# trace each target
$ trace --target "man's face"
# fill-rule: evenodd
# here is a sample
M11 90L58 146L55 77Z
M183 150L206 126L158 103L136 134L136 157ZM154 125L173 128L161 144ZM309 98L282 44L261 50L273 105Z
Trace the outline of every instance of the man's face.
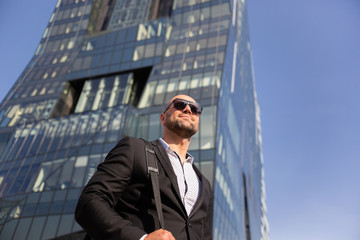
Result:
M162 115L161 117L163 126L169 130L175 133L179 136L183 138L189 138L197 132L199 123L199 119L200 115L194 114L191 110L191 108L188 104L184 109L180 110L174 107L172 101L175 99L180 99L185 100L191 102L195 102L193 99L185 95L181 95L176 97L172 99L168 105L168 107Z

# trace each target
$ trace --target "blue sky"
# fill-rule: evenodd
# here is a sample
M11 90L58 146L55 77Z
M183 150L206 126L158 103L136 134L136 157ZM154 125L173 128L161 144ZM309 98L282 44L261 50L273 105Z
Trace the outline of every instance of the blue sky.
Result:
M304 0L300 1L288 0L248 0L248 15L256 85L261 112L268 214L270 226L270 236L272 240L336 240L360 240L360 146L359 138L360 132L360 0ZM0 99L2 100L33 55L57 0L30 1L22 0L0 0L0 68L1 78Z
M248 0L248 10L251 42L257 91L261 110L262 128L268 213L270 225L270 235L272 240L334 239L355 240L360 238L360 175L359 128L360 116L359 108L360 98L360 0L304 0L300 1L282 0Z

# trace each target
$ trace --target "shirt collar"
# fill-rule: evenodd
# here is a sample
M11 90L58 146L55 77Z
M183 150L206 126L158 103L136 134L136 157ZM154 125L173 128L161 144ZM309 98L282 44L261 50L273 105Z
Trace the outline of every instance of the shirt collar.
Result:
M159 139L166 151L166 152L170 153L168 152L172 152L175 153L177 155L175 151L173 151L167 143L161 138L159 138ZM194 160L194 158L191 154L187 152L186 157L186 161L190 162L192 164Z

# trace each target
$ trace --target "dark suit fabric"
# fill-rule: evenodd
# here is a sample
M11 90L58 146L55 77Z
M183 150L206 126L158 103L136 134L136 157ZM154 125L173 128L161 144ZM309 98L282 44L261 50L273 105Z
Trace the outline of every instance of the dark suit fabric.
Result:
M131 239L138 240L145 234L160 228L150 179L147 173L145 154L145 145L143 140L129 137L125 137L111 150L103 162L98 166L97 170L84 189L79 199L75 214L76 220L93 239ZM182 204L176 177L166 152L159 139L151 142L157 159L159 171L159 180L161 199L165 225L165 229L171 232L177 240L188 239L194 240L207 239L212 239L212 194L209 182L194 165L194 168L201 182L201 188L199 197L190 216L187 216L185 208Z

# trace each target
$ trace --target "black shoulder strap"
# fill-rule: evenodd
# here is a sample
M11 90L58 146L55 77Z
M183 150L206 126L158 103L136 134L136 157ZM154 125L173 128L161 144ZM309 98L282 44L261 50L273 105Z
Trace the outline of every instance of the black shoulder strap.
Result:
M159 174L157 163L154 150L150 143L144 140L145 146L145 158L146 156L148 174L150 174L153 190L153 191L156 207L157 212L160 224L160 228L164 229L164 222L162 209L161 202L160 192L158 176Z

